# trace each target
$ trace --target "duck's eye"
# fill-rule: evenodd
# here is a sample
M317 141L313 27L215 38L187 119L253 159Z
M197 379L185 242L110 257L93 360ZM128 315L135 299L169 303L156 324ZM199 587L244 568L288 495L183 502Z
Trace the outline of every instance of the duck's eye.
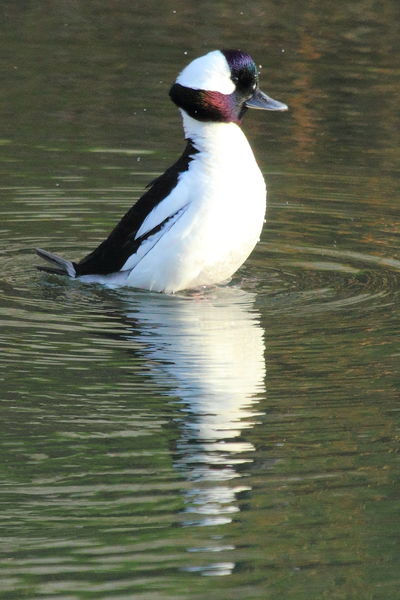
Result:
M239 78L237 76L233 76L232 79L232 80L236 85L239 81Z
M252 86L252 91L255 91L257 87L257 85L255 82Z

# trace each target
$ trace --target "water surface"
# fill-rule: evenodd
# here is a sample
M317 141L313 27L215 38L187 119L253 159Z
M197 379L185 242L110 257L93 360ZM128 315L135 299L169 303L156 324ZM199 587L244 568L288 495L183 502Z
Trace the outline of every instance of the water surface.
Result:
M399 598L399 546L399 302L400 298L398 117L399 65L397 61L399 5L393 1L378 7L364 0L345 6L310 2L297 7L255 0L248 7L233 0L222 3L81 3L55 2L5 4L2 10L3 92L1 99L0 183L1 455L1 519L0 596L9 599L232 599L304 600L312 598L385 600ZM169 296L133 290L109 290L38 273L32 247L39 246L78 259L98 244L151 180L176 158L183 146L178 114L167 97L168 86L188 59L220 46L246 48L262 66L263 89L291 107L288 114L249 113L243 123L270 188L267 220L259 246L229 285Z

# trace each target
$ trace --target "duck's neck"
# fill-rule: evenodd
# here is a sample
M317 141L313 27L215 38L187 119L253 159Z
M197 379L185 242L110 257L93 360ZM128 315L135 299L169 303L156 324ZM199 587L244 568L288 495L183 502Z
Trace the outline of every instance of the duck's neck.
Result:
M210 121L204 122L191 118L184 110L181 110L185 135L185 139L190 139L197 150L208 154L221 156L231 156L237 153L241 154L250 152L253 157L252 152L246 137L240 127L236 123L214 122Z

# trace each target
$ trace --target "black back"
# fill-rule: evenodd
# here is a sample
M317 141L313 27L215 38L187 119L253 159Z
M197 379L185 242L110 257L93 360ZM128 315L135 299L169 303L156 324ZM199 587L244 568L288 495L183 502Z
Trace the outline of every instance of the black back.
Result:
M180 158L159 177L150 184L148 190L124 216L107 238L92 252L77 263L73 263L78 277L87 274L106 274L119 271L128 258L137 251L143 241L161 229L166 222L175 215L171 215L156 227L136 240L135 235L148 215L163 199L167 197L176 185L180 174L188 169L191 161L198 151L189 138L186 148Z

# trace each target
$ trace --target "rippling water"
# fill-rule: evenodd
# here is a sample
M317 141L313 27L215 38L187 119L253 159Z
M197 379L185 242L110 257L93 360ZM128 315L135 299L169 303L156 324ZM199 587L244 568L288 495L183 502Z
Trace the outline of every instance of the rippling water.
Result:
M399 312L400 294L398 139L398 5L389 1L377 9L365 0L336 8L327 3L296 8L255 1L247 9L235 2L193 4L179 2L138 6L127 2L78 4L61 2L5 6L1 40L6 82L0 105L4 127L0 144L0 195L1 481L0 597L9 599L174 599L179 598L299 600L315 598L398 599ZM126 289L110 290L38 273L32 247L39 246L75 259L95 246L152 179L172 162L182 145L176 113L166 95L169 83L186 60L222 44L244 46L263 64L263 88L292 107L288 115L247 114L244 126L269 183L268 217L260 245L229 285L169 296Z

